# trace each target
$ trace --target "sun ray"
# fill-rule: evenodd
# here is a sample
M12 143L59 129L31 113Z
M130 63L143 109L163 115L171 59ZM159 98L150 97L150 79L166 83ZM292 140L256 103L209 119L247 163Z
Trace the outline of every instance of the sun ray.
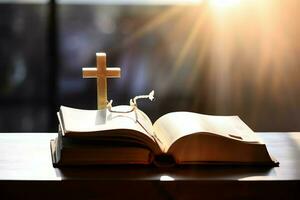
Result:
M169 20L176 16L178 14L179 14L182 9L180 6L175 6L168 8L166 11L159 15L154 18L154 19L147 23L136 31L125 40L125 42L126 44L131 42L154 30L159 26L165 23Z
M172 72L173 75L177 73L178 69L182 66L185 60L184 60L187 56L189 52L192 48L191 47L196 44L194 44L194 41L199 37L198 33L200 32L200 28L203 24L205 20L206 14L206 12L202 12L197 18L195 22L195 24L187 37L187 38L182 48L179 53L177 58L175 61Z
M218 8L226 8L238 5L240 2L240 0L210 0L209 2L213 7Z
M188 7L190 10L190 12L186 13L185 9L182 9L180 14L177 15L173 20L172 26L169 26L167 34L164 37L168 43L172 44L171 46L173 47L169 53L176 58L180 55L183 48L188 50L198 46L192 41L197 39L196 36L200 34L196 32L200 30L194 25L200 22L199 15L203 15L199 11L199 6L195 7ZM174 80L178 78L178 72L175 68L177 58L172 62L173 64L171 70L170 75L164 77L164 81L160 83L159 88L160 86L160 91L167 91L169 87L174 81ZM193 38L195 38L190 42L186 42L191 34L191 30L195 30ZM186 56L189 54L185 53L184 54L181 61L185 63ZM183 47L178 45L178 44L184 43ZM181 65L178 65L177 69L180 69ZM184 87L186 86L181 86Z
M300 45L295 43L295 38L299 39L299 29L294 21L299 15L296 8L292 8L292 16L286 9L296 5L277 0L271 1L259 1L245 0L241 1L227 0L217 0L221 3L216 7L207 0L200 5L170 7L137 30L125 41L129 42L139 39L146 34L156 34L155 48L163 47L163 55L159 58L169 57L173 65L168 69L163 68L164 72L171 70L169 76L161 75L158 79L163 81L156 81L161 92L170 92L171 84L177 81L181 83L179 87L190 95L196 87L206 89L205 97L214 112L225 113L233 109L240 110L246 110L254 122L259 114L265 114L270 111L262 111L264 104L273 101L277 104L283 103L285 107L288 101L296 107L289 86L297 83L296 77L287 78L285 74L297 74L297 63L294 59L300 51ZM208 86L195 85L204 82ZM286 100L281 94L286 92ZM268 110L273 107L270 105L266 105ZM158 60L158 64L165 63ZM293 87L300 89L300 85ZM199 99L194 99L197 103Z
M201 41L202 41L201 45L199 48L198 53L198 57L196 58L196 62L195 62L191 72L192 75L187 82L186 86L187 90L193 89L194 88L194 84L193 84L198 77L196 76L202 73L200 72L205 68L202 65L207 57L207 51L209 47L208 48L209 40L207 36L207 33L203 33L202 36L203 37Z

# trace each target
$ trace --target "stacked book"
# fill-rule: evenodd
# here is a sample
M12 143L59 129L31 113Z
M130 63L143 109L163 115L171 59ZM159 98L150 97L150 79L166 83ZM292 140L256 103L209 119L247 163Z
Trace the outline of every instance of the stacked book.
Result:
M267 165L274 166L279 164L269 154L266 146L254 132L237 116L214 116L188 112L173 112L162 116L153 124L147 115L143 112L135 107L129 106L118 106L111 109L95 110L83 110L62 106L58 112L59 126L59 133L56 139L51 141L51 148L52 158L54 166L121 164L140 164L144 165L151 164L161 165L168 164L180 165L183 164L226 164L249 165Z

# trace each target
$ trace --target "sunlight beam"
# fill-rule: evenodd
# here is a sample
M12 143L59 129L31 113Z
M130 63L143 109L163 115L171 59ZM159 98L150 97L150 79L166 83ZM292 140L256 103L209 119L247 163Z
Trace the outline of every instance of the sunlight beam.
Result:
M126 40L126 43L129 43L133 41L134 40L136 40L141 37L150 32L155 30L156 28L165 23L169 20L174 18L177 14L179 14L181 10L180 7L176 6L170 8L169 9L160 15L156 16L154 19L147 23L139 29L132 35Z
M210 0L210 5L214 6L212 7L221 8L232 7L238 5L240 2L240 0Z
M203 24L206 16L206 13L204 12L200 14L199 14L196 21L195 20L195 24L187 37L186 41L184 44L184 45L180 51L174 65L173 72L174 73L176 74L179 68L182 67L183 64L187 55L189 54L189 51L191 51L193 45L195 45L195 41L199 35L200 28Z

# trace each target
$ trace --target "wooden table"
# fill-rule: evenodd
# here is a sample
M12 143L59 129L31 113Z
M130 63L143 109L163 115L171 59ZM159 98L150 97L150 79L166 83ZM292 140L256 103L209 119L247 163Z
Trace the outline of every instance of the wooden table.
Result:
M267 145L269 152L280 162L280 166L272 168L262 167L204 166L163 168L132 166L106 166L56 169L52 165L50 153L49 141L56 137L57 133L0 133L0 199L10 199L15 198L24 199L28 198L35 199L97 199L102 198L114 199L118 197L136 199L230 199L234 198L247 199L267 198L280 199L300 199L300 133L258 133Z

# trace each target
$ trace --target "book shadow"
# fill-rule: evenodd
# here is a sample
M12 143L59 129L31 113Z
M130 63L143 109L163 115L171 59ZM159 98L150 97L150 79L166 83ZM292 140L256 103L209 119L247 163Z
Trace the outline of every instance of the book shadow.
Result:
M273 169L275 167L265 166L247 166L225 165L221 165L217 166L213 165L178 165L170 167L158 167L154 165L102 165L98 166L75 166L61 167L56 169L57 176L62 178L64 180L84 179L89 180L153 180L162 181L166 176L173 181L180 180L241 180L250 179L252 180L265 178L266 179L276 175Z
M107 111L108 110L105 109L101 110L97 110L95 121L95 125L101 125L106 123Z

